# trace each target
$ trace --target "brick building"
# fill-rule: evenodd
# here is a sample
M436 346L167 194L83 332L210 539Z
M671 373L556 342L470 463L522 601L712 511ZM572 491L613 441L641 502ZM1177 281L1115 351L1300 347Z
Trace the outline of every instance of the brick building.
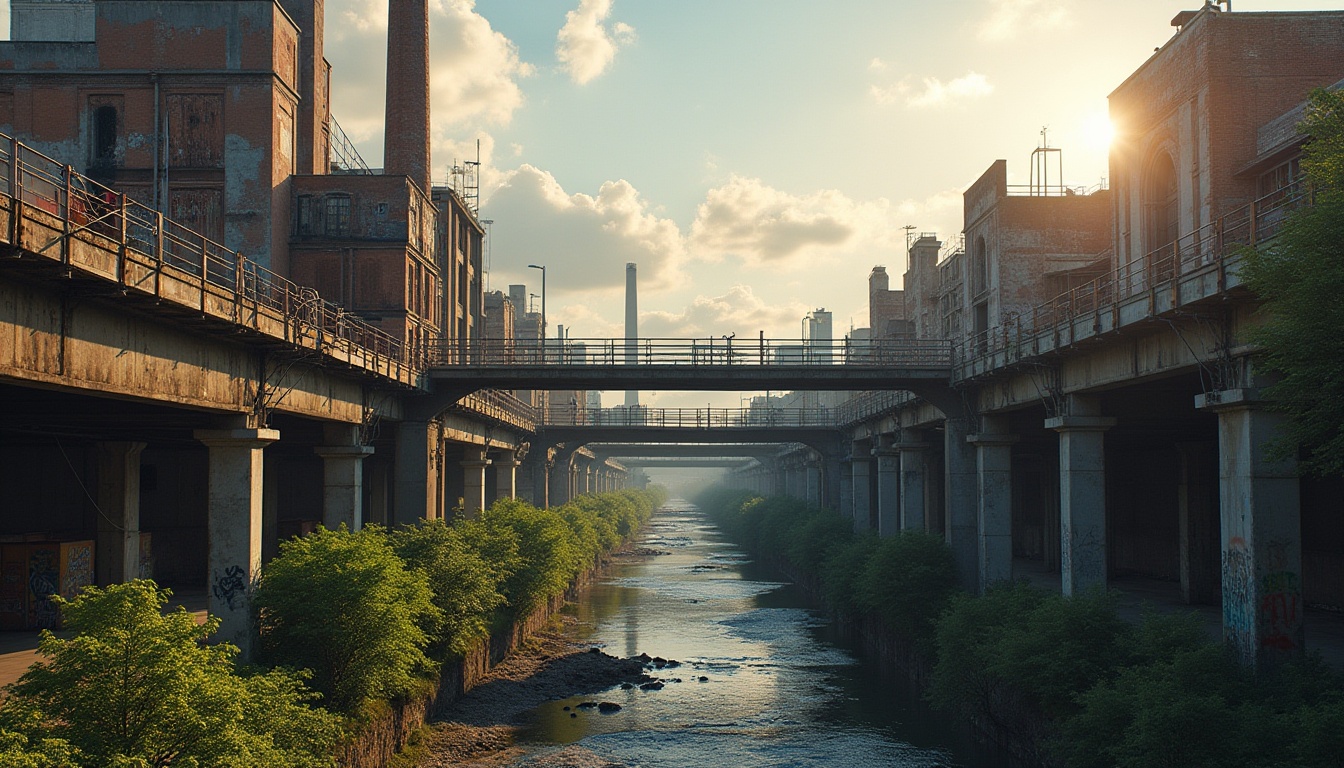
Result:
M452 188L432 187L429 174L428 14L425 2L391 5L385 170L371 173L346 144L329 111L330 66L323 56L324 0L31 0L12 4L12 41L0 43L0 130L272 270L420 348L472 337L482 328L482 228L473 207Z

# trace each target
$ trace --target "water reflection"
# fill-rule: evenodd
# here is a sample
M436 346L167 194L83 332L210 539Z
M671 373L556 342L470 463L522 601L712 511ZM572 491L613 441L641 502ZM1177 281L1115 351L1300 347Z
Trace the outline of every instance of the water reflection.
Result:
M534 711L522 738L542 750L545 745L576 744L612 762L645 767L710 765L755 766L974 766L999 764L982 760L913 698L905 685L882 679L837 643L825 621L807 607L793 588L763 576L691 506L665 508L657 515L640 545L666 553L630 560L594 589L573 610L590 631L588 640L628 657L644 653L680 662L677 666L649 672L666 683L661 690L615 689L595 696L550 702ZM576 706L585 700L620 703L621 710L606 714Z

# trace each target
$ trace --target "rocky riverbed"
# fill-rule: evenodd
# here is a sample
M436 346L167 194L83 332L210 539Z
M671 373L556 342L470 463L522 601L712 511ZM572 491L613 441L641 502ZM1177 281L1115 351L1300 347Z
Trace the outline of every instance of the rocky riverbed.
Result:
M416 765L420 768L523 766L534 767L615 768L619 765L602 759L581 748L572 746L523 757L523 750L515 746L521 716L544 702L606 690L626 682L634 686L650 682L644 658L618 659L586 644L574 641L576 619L562 614L557 623L540 633L488 674L484 681L459 700L432 725L424 744L428 755ZM617 704L595 700L574 708L573 717L597 717Z

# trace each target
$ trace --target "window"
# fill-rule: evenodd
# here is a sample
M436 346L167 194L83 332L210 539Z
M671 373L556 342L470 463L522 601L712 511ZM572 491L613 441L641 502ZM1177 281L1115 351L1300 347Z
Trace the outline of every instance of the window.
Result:
M972 295L978 295L988 290L988 272L986 244L983 236L977 236L974 242L972 258Z
M116 152L118 139L118 115L115 106L105 105L97 108L94 114L93 131L93 165L110 168L115 165Z
M324 233L330 237L344 237L351 235L351 200L349 196L343 195L332 195L325 198L324 223Z
M1144 250L1149 253L1170 245L1177 240L1179 233L1179 218L1177 178L1174 164L1170 155L1164 151L1159 151L1150 164L1143 187L1144 227Z
M297 219L296 230L298 235L313 235L321 233L320 223L321 219L320 212L312 195L299 195L297 199Z

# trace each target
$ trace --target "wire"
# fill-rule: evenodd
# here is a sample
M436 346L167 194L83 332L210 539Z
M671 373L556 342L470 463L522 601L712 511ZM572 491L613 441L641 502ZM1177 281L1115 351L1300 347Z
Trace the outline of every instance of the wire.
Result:
M61 441L57 438L56 443L66 463L86 497L100 516L117 531L125 532L127 529L104 513L94 497L89 492L79 473L74 466L66 452Z

